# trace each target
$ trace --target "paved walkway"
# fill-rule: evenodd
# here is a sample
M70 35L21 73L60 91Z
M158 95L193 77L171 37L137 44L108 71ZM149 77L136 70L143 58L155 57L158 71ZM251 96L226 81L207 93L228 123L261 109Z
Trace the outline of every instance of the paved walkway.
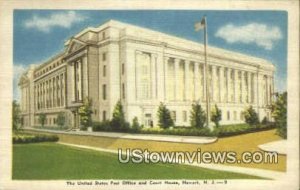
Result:
M186 162L185 165L189 165L204 168L215 170L231 172L246 174L265 178L278 180L282 179L286 176L286 172L269 171L271 170L258 169L241 167L233 166L229 166L218 164L207 164L199 163L193 162L195 163L190 163ZM74 147L81 148L89 149L99 151L112 153L117 154L117 150L106 149L80 145L65 143L58 142L58 144L60 144Z
M41 129L31 128L27 128L25 129L36 131L47 132L61 134L71 134L75 135L92 136L108 137L113 138L131 139L136 140L147 140L154 141L175 142L187 143L198 144L207 144L215 142L217 139L217 137L207 137L191 136L187 136L167 135L147 134L132 134L128 133L108 132L99 132L79 131L61 131L53 130Z
M278 154L282 154L286 155L287 153L287 140L279 140L281 141L276 141L264 144L258 146L261 150L269 152L277 152Z

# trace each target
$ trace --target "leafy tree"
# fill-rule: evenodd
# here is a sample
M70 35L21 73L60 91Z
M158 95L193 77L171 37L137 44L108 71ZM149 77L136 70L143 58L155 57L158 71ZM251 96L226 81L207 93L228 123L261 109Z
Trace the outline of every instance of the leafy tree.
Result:
M87 97L85 97L83 101L83 105L79 108L78 112L80 116L80 122L82 126L82 129L84 130L88 129L86 128L92 126L92 118L91 116L93 112L92 109L92 100Z
M44 127L46 119L46 114L45 113L41 113L40 115L39 113L39 123L40 123L42 127Z
M62 128L63 128L63 127L65 124L66 119L65 114L66 113L60 112L57 117L57 118L56 122L59 127Z
M285 92L281 94L275 94L276 98L276 100L272 105L271 107L272 115L275 121L275 124L277 128L277 134L283 138L286 139L287 137L287 92Z
M267 117L265 116L261 122L261 123L265 125L269 123L269 121Z
M21 119L20 112L21 114L20 106L16 100L14 100L13 103L13 130L18 130L20 127L21 123Z
M165 105L161 102L158 109L158 124L160 127L165 129L170 127L173 126L174 126L174 122L172 118L171 117L170 111L169 111Z
M222 113L221 111L217 106L216 104L215 107L212 111L211 116L211 121L212 121L214 122L216 127L218 128L219 127L219 123L222 118Z
M190 119L191 127L198 128L203 128L206 121L206 117L205 112L202 108L200 104L198 102L194 104L192 104L192 109Z
M134 130L132 131L139 131L141 127L138 121L138 118L136 117L134 117L132 121L132 126L130 127Z
M258 124L259 124L259 119L257 114L251 105L250 107L245 110L244 113L245 122L249 124L250 126L254 126Z
M111 126L113 130L118 131L127 131L125 130L129 129L129 122L128 124L125 120L125 113L124 115L123 107L120 100L119 100L115 106L114 109L113 113L113 117L111 121Z

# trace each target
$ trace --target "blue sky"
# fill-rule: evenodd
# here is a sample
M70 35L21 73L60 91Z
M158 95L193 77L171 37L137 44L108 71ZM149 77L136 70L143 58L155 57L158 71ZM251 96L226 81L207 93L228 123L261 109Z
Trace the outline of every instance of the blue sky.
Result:
M19 99L20 97L17 87L17 79L24 70L31 64L39 64L63 50L65 41L85 28L89 26L96 27L108 20L113 19L148 28L166 33L201 43L203 42L202 32L194 32L194 26L195 22L200 21L203 15L207 15L208 27L208 35L209 45L250 55L265 59L273 63L277 69L275 77L275 88L279 91L285 91L287 78L287 13L283 11L220 11L160 10L145 10L141 11L135 10L130 11L108 10L82 10L78 11L74 10L14 10L13 47L14 77L14 99Z

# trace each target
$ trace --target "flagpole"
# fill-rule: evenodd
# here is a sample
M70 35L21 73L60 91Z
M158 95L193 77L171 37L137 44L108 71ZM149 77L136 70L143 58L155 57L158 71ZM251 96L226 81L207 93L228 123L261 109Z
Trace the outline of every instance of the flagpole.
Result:
M206 16L204 16L204 24L205 22L204 29L204 51L205 65L204 63L205 71L205 77L206 99L206 104L207 118L206 122L208 128L209 127L210 119L210 104L209 87L208 72L207 55L207 43L208 39L207 32L207 23Z

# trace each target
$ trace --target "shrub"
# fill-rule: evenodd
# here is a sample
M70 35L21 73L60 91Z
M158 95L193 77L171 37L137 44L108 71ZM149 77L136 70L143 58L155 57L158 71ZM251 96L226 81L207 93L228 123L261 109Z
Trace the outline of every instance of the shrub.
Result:
M271 109L272 111L272 116L274 117L276 128L277 126L277 134L283 138L286 139L287 137L287 92L285 92L281 94L276 94L276 100L272 105Z
M253 127L248 124L239 124L220 126L219 128L215 128L213 132L214 135L220 137L224 137L238 135L253 132L255 132L267 130L275 128L275 125L271 123L266 124L268 125L257 125L257 127Z
M132 132L136 132L140 131L141 127L138 121L138 119L139 118L135 117L133 119L131 128Z
M93 122L92 128L93 126L93 131L112 131L112 128L110 124L110 121L104 121L100 122Z
M212 134L209 128L177 128L171 129L153 128L144 128L142 129L141 129L140 133L147 134L155 134L172 135L189 136L213 136L213 132Z
M198 102L194 104L192 104L192 109L190 119L191 127L198 128L203 128L206 121L206 118L204 110L202 109L200 104Z
M18 133L13 135L13 143L16 144L30 143L45 142L57 142L59 140L58 136L54 135L36 134Z
M165 129L170 127L173 126L174 126L174 122L172 118L171 117L170 111L169 111L165 105L161 102L158 109L158 124L161 128Z
M21 118L20 114L21 112L19 103L15 100L13 102L13 107L12 105L13 109L12 111L13 115L12 118L13 126L13 130L18 130L20 127L21 122Z
M78 114L79 112L80 118L81 130L88 130L86 129L92 125L92 121L91 114L93 113L92 108L92 103L91 99L90 99L87 97L85 97L83 101L83 105L78 109Z
M40 123L42 127L44 127L46 119L46 114L45 113L41 113L40 115L39 113L39 123Z
M57 125L61 128L64 128L62 127L66 124L65 123L66 118L64 113L62 112L60 112L57 117L57 122L56 120Z
M212 120L215 124L215 127L219 128L217 127L219 127L219 123L222 118L222 113L221 111L217 106L216 104L215 107L212 111L211 118L211 122Z
M262 121L261 123L264 124L264 125L269 123L269 121L267 117L265 116Z
M257 113L255 111L251 105L249 108L244 111L245 122L251 126L255 126L255 125L259 124L259 121Z
M120 100L119 100L115 106L113 113L113 117L110 123L111 128L115 131L122 131L124 132L129 130L130 126L130 124L129 123L125 121L125 117L123 109L123 107Z

